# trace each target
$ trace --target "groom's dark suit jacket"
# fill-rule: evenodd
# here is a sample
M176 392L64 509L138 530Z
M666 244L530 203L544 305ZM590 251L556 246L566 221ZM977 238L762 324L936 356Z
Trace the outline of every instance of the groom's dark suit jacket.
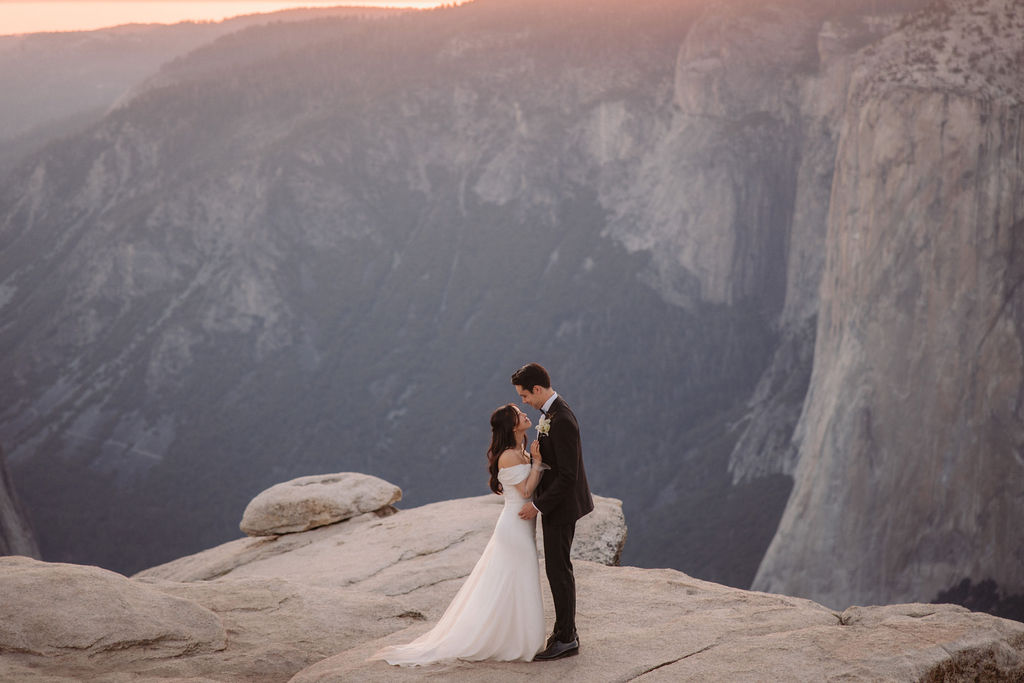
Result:
M552 469L544 471L536 490L534 504L542 512L544 524L571 524L594 509L594 505L585 474L578 423L574 413L559 395L552 404L547 415L551 422L549 434L539 438L542 461Z

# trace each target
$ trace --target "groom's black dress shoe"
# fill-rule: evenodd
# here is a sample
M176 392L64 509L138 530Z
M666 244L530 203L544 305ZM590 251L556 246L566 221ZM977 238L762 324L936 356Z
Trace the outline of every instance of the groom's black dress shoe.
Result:
M545 648L550 647L554 643L559 641L559 637L553 632L548 638L545 644ZM579 638L578 634L575 630L571 640L575 640L578 642ZM563 642L568 642L567 640Z
M550 641L547 647L543 650L535 655L534 660L552 660L579 654L579 642L577 638L569 642L557 641Z

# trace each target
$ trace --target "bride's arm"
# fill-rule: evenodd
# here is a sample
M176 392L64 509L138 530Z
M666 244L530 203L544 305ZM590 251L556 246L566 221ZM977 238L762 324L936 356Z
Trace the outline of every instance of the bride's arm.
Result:
M533 457L533 462L530 473L524 481L514 485L523 497L527 499L531 498L536 487L539 482L542 470L545 469L541 459L538 443L535 440L531 447L531 454Z

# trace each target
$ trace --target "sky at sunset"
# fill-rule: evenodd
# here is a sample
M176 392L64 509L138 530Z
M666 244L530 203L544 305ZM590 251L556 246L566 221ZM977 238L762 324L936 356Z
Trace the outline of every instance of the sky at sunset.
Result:
M129 23L174 23L187 20L200 21L218 21L228 17L302 7L327 7L340 5L410 7L426 8L446 4L457 4L450 0L227 0L209 2L198 0L110 0L103 2L88 0L48 0L18 1L0 0L0 35L52 31L88 30Z

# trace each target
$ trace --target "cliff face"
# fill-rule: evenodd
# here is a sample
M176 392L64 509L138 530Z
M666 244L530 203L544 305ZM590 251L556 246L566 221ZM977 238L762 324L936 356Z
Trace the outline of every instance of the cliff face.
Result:
M35 537L24 510L13 487L7 468L3 451L0 447L0 555L21 555L36 558L40 557L39 549Z
M655 142L639 155L625 182L601 195L614 215L610 232L632 250L650 251L654 258L649 278L663 295L682 307L708 303L731 305L750 304L761 314L774 319L781 313L786 295L787 266L805 119L801 111L800 88L819 67L815 39L823 16L793 12L793 8L750 9L727 4L705 13L688 32L677 53L670 114ZM808 277L816 285L813 271Z
M1024 515L1024 475L1021 389L1024 378L1024 300L1021 240L1024 235L1024 80L1021 75L1024 10L1018 2L937 4L869 53L852 86L836 162L812 380L795 439L800 451L795 487L778 532L758 572L755 588L802 594L829 604L880 603L909 595L934 596L966 577L991 578L1004 593L1020 593L1024 585L1020 530L1013 521Z
M832 192L835 159L851 75L861 59L861 50L893 32L904 13L917 9L922 3L890 3L880 15L877 6L847 4L845 12L825 12L820 5L801 5L798 21L788 13L771 15L769 24L761 17L760 30L772 38L758 42L731 24L723 32L739 49L730 49L714 81L729 84L734 77L737 54L746 54L747 77L734 86L744 94L769 92L740 111L751 117L773 112L776 118L791 121L787 143L792 163L772 169L772 177L789 175L793 193L784 213L789 217L780 236L786 240L781 310L775 320L780 335L771 360L748 401L749 410L743 420L742 431L729 457L729 470L735 483L779 473L792 476L799 456L791 437L803 407L813 362L820 284L825 264L826 221ZM765 54L782 59L765 67ZM761 231L765 221L752 222L751 229ZM740 23L745 14L737 11L731 23Z

